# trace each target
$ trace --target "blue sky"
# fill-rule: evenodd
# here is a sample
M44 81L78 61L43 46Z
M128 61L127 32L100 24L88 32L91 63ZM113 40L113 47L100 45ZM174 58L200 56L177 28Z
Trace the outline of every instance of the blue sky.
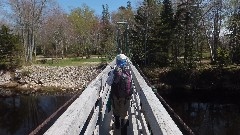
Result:
M143 0L57 0L61 7L67 12L68 12L72 9L77 8L75 7L80 7L84 4L85 4L95 11L96 15L101 15L102 11L102 5L108 4L109 8L109 12L116 11L117 11L118 7L123 6L127 6L127 1L130 1L133 8L134 8Z

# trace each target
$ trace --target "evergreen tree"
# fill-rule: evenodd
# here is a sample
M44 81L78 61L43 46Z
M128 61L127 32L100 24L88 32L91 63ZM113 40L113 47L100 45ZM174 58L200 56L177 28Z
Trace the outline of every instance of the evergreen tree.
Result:
M0 69L7 69L7 70L16 68L16 67L20 66L22 50L19 48L21 48L19 43L19 37L14 35L10 33L10 29L7 27L3 25L0 30Z
M101 50L101 55L112 54L112 51L116 49L114 47L113 44L113 28L110 22L110 15L108 9L108 5L104 6L103 4L102 20L101 25L101 38L100 42Z
M230 32L229 36L230 38L230 40L231 54L232 57L231 58L233 63L237 63L239 64L240 62L240 58L239 60L240 54L240 4L235 10L233 14L232 14L230 18L230 22L228 28Z
M174 61L177 62L177 57L184 57L183 61L188 67L192 68L194 64L197 57L198 44L198 40L200 37L199 32L201 32L201 29L199 23L201 15L202 10L200 8L199 10L198 2L196 1L185 1L178 5L178 7L175 16L175 24L173 25L176 25L174 32L174 39L175 39L173 47L174 52L173 50Z
M156 38L157 40L156 29L156 21L160 19L159 12L160 7L158 2L154 0L144 0L143 4L137 9L137 13L135 16L135 23L136 23L134 27L130 29L131 32L130 37L132 41L133 44L131 48L132 54L133 59L139 64L141 65L145 64L152 65L156 64L155 58L154 54L155 55L157 51L157 43Z
M159 20L157 26L156 24L157 37L157 41L158 47L156 48L157 53L155 55L156 63L161 66L167 65L169 60L169 50L172 45L173 35L174 26L173 13L172 5L170 0L164 0L163 2L163 6L161 10L161 17Z
M134 27L130 27L129 33L130 32L129 36L131 43L131 49L133 63L134 62L138 64L141 65L144 63L144 55L145 57L144 48L144 42L146 31L144 28L145 24L146 20L145 22L146 17L144 13L143 7L139 7L137 10L137 15L136 13L134 20L135 18L135 23Z
M160 44L158 41L160 35L156 34L156 32L159 28L159 26L157 25L160 20L161 22L161 17L160 13L162 5L158 1L154 0L148 0L145 5L147 5L147 19L148 19L146 23L146 39L145 41L147 45L146 46L146 60L145 64L147 64L153 66L159 65L159 62L162 63L162 57L159 48Z
M127 3L127 8L128 10L132 10L131 2L129 0Z

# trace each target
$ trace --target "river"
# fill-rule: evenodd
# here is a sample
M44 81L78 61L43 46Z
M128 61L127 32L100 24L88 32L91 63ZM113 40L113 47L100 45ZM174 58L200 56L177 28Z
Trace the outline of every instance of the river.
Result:
M17 97L1 98L0 99L0 135L26 135L30 133L33 130L47 118L61 106L68 100L72 97L70 96L15 96Z
M160 93L167 102L189 127L193 130L196 135L240 135L240 129L239 131L240 123L240 99L238 95L227 96L223 94L189 93L179 93L173 92L170 94L162 94ZM54 112L68 100L72 97L70 96L15 96L17 97L0 98L0 135L24 135L29 134L33 130Z
M239 95L235 95L233 94L229 95L216 93L178 93L174 92L170 94L161 94L166 101L183 120L193 131L197 135L240 135L240 129L239 131L240 125L240 100Z

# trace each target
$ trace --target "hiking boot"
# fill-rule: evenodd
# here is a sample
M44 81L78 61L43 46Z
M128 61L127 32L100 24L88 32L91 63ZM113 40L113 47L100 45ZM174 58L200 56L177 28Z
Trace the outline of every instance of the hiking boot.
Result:
M120 128L120 123L119 116L115 116L115 120L114 125L115 123L115 128L118 129Z

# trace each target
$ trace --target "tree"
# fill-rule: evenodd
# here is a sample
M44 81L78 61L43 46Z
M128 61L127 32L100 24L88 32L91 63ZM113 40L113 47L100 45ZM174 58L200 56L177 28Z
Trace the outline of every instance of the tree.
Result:
M195 65L195 61L199 59L199 54L198 54L200 50L199 46L202 46L202 42L199 41L204 41L203 37L201 33L204 32L202 28L201 23L202 11L200 7L201 1L192 1L188 0L181 3L177 6L177 10L175 16L175 23L176 27L175 28L174 37L175 41L174 42L173 50L174 61L177 62L177 58L181 58L183 55L184 64L191 68Z
M140 7L137 9L137 13L134 18L136 24L132 27L130 27L129 32L130 32L129 36L131 43L131 47L132 59L136 64L143 65L144 61L144 55L145 57L144 48L144 29L143 31L145 19L143 8L144 7Z
M229 35L229 45L231 49L231 58L233 63L235 63L239 64L240 62L239 58L240 56L240 5L238 0L234 0L236 1L232 1L232 10L233 8L232 15L230 16L228 28L230 32Z
M97 37L98 29L98 20L96 16L95 18L94 11L89 8L89 7L85 5L84 4L82 8L77 8L75 9L71 12L69 17L73 26L75 30L76 37L75 37L77 41L75 42L79 45L77 46L78 54L85 55L87 55L87 57L90 57L91 52L95 51L93 50L94 46L96 45L95 40L97 40L96 35Z
M219 46L220 48L220 31L222 22L221 15L222 5L222 1L217 1L217 0L213 2L217 3L214 5L216 5L213 11L214 16L213 25L213 49L214 47L213 52L213 60L211 61L215 62L217 57L218 57L217 54L217 50Z
M38 29L40 24L41 24L43 13L46 8L46 6L49 1L47 0L9 0L9 4L15 17L15 19L16 25L19 30L21 30L22 36L22 41L24 46L25 56L25 62L30 63L32 62L33 58L34 49L36 49L35 41L36 37L36 32Z
M117 46L119 46L121 49L123 53L129 54L130 52L130 47L131 43L129 39L129 28L133 27L134 23L134 14L132 9L131 2L128 2L126 7L123 6L119 7L118 11L117 12L113 12L112 15L111 19L114 27L114 31L116 31L115 38ZM124 22L123 24L119 24L118 22ZM130 55L129 56L130 58Z
M114 47L114 37L113 32L114 34L113 28L110 21L110 15L108 9L108 5L104 6L103 4L102 8L103 6L102 18L101 20L100 39L101 53L99 54L103 55L110 54L111 56L112 51L115 50Z
M11 33L9 28L3 25L0 30L0 69L13 69L19 66L20 66L22 53L21 50L19 37Z
M205 22L204 25L206 31L206 35L208 39L208 41L211 57L211 63L217 63L218 52L218 48L223 48L222 43L220 39L222 35L221 36L221 32L223 29L224 25L223 25L225 20L224 19L227 14L225 4L226 6L228 1L222 0L214 0L209 2L208 3L208 9L206 13L205 13L206 15L204 19Z
M155 61L158 65L163 66L168 64L169 58L169 51L170 47L172 48L174 28L173 11L171 1L167 0L163 0L163 5L160 14L160 19L158 20L158 24L156 25L157 37L157 42L158 46L156 47L156 51L154 51L158 53L154 53L155 57ZM173 48L172 51L173 53Z
M68 17L60 8L55 8L45 16L45 19L44 19L40 28L37 36L38 36L37 40L38 46L38 53L48 56L51 54L52 57L56 57L56 58L60 56L63 58L67 54L65 54L69 46L67 44L71 36L71 32L69 32L72 27L71 28L71 23L69 22Z
M150 65L155 63L153 58L156 51L156 46L157 46L156 42L157 36L155 33L157 19L158 21L160 17L159 15L160 7L158 2L154 0L144 0L142 4L137 10L137 12L134 19L135 19L135 23L134 27L130 28L131 33L130 36L131 40L133 43L131 46L131 50L133 54L132 58L134 59L137 64L144 65L148 64Z

